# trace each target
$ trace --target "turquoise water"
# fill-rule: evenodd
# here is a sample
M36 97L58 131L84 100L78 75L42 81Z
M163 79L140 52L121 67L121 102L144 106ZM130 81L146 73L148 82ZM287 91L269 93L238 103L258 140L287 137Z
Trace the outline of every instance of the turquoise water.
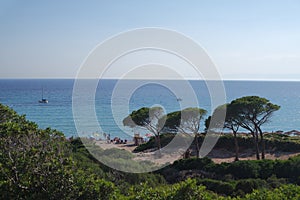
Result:
M13 108L20 114L26 114L28 119L34 121L42 128L51 127L63 132L67 137L74 136L78 134L74 123L72 109L72 93L74 80L39 80L35 79L31 80L12 80L2 79L0 82L0 102ZM285 131L296 130L300 130L300 82L270 82L248 81L224 81L227 97L227 102L239 97L247 95L256 95L264 97L281 106L281 109L274 114L270 122L262 127L266 131L274 131L281 130ZM121 119L125 116L118 112L118 108L116 108L119 121L113 119L111 108L111 103L112 93L117 80L102 80L98 86L95 101L95 108L97 116L101 129L87 125L86 129L83 134L89 135L94 132L103 132L110 133L112 137L117 136L123 138L130 138L133 133L141 130L133 130L123 127ZM129 103L129 112L144 106L151 106L157 104L161 105L165 108L166 112L172 112L180 108L177 98L171 91L164 87L156 84L148 84L137 89L131 96ZM199 106L211 112L211 106L210 97L204 81L189 81L198 97ZM44 88L44 97L49 100L49 104L41 104L37 101L42 98L42 88ZM127 98L120 98L116 100L118 106L123 107L127 102ZM179 89L181 84L181 81L172 81ZM130 87L134 80L125 82L126 86ZM184 102L189 96L180 97Z

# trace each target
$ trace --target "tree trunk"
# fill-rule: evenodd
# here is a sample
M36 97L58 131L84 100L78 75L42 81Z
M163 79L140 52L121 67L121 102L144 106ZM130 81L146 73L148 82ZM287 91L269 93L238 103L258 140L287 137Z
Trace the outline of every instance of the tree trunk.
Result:
M259 148L259 144L258 135L256 132L255 137L255 142L256 152L256 156L257 160L260 160Z
M198 134L196 133L195 137L196 149L196 157L199 158L200 157L199 154L200 150L198 138Z
M262 152L262 159L265 159L265 142L263 136L263 134L261 134L261 138Z
M159 159L160 158L162 157L161 150L161 149L160 134L156 134L155 136L157 148L158 149L157 152L156 157L157 155Z
M239 159L239 148L237 138L237 133L235 132L233 132L234 136L235 150L235 161L238 161Z
M161 134L157 134L156 137L156 141L158 150L162 149L161 148L160 135Z
M261 152L262 156L261 155L262 159L265 159L265 143L263 134L260 128L258 128L260 134L260 138L262 153Z
M255 148L256 154L256 159L259 160L260 160L259 148L258 141L258 137L257 133L252 133L252 134L254 141Z

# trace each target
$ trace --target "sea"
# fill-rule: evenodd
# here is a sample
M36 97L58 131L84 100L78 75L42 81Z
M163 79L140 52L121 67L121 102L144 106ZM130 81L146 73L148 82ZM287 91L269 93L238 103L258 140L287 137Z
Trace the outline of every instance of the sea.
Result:
M172 90L182 90L183 81L177 80L170 80L163 82L166 84L160 84L154 81L122 80L123 94L117 87L120 80L103 79L98 82L95 88L95 96L91 95L93 101L76 105L81 110L86 110L86 104L93 103L92 107L96 113L84 113L81 121L78 117L78 113L74 116L74 106L72 106L74 99L85 96L90 89L88 85L80 91L74 92L74 86L75 80L71 79L0 79L0 103L8 106L12 108L18 113L26 116L28 120L36 122L40 128L45 128L50 127L59 131L63 132L66 137L88 136L93 137L102 137L110 134L111 138L116 137L123 139L131 139L134 134L138 133L142 135L147 134L147 131L140 129L133 129L129 127L124 127L122 121L129 113L142 107L162 106L167 113L182 109L182 104L192 98L189 94L180 96L176 96L177 92ZM273 103L281 106L280 110L275 111L269 122L263 125L263 131L274 132L279 130L286 132L293 130L300 130L300 82L274 81L223 81L226 94L226 102L229 102L237 98L245 96L255 95L266 98ZM206 109L208 113L206 117L210 115L214 108L212 108L211 92L207 86L207 82L202 80L189 80L188 83L194 92L198 101L199 107ZM49 101L47 104L38 103L42 96ZM202 120L201 132L204 128ZM174 85L169 89L168 84ZM76 119L80 121L80 126L76 121ZM92 123L96 120L97 123Z

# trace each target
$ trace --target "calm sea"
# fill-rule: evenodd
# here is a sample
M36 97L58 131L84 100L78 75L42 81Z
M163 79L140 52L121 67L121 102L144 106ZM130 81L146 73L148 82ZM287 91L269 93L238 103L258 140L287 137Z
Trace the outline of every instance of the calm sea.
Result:
M11 107L20 114L25 114L29 120L36 122L42 128L50 127L61 131L68 137L78 135L73 119L72 106L72 95L74 80L57 80L35 79L31 80L9 79L2 79L0 82L0 102ZM123 127L121 119L125 118L124 113L118 113L118 106L121 107L128 103L129 112L144 106L162 105L168 113L180 109L180 101L176 98L181 98L184 102L189 96L176 97L172 91L160 85L154 84L150 84L144 85L135 90L130 97L129 104L127 98L118 97L114 109L117 115L113 118L111 103L112 96L117 80L101 80L98 85L95 100L95 107L97 119L102 128L90 126L87 122L85 131L81 130L80 134L90 135L95 132L102 133L109 133L112 137L131 138L134 132L138 132L141 130L133 130ZM300 82L277 82L245 81L225 81L224 83L228 102L236 98L248 95L256 95L267 98L273 103L280 105L281 109L274 114L270 122L262 128L266 131L275 131L280 130L285 131L296 130L300 130ZM211 112L211 105L210 96L204 81L190 81L201 107ZM37 102L42 98L42 87L44 91L44 97L49 100L49 104L41 104ZM178 88L180 89L181 81L171 81ZM128 81L124 83L130 88L135 80Z

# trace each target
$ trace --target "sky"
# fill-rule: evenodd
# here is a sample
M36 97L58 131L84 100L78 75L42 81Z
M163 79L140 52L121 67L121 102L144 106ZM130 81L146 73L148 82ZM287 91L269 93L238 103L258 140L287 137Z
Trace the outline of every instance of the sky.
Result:
M122 1L74 1L68 0L62 1L54 0L50 1L32 0L0 0L0 78L75 78L80 66L94 48L109 37L128 30L146 27L153 27L164 28L177 31L191 38L204 48L217 67L222 79L239 80L293 80L300 81L300 0L254 0L250 1L232 0L182 1L178 0L168 1L155 0L149 1L134 0ZM118 71L118 66L113 69Z

